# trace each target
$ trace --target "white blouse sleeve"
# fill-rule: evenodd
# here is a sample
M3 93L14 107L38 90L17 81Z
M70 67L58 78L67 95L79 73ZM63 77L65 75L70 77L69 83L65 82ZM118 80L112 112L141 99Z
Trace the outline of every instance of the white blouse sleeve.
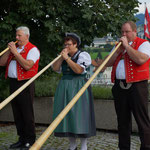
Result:
M83 69L84 67L84 70L82 74L87 72L86 69L87 68L91 65L91 59L90 55L86 52L81 52L79 55L77 62L77 64L79 64Z

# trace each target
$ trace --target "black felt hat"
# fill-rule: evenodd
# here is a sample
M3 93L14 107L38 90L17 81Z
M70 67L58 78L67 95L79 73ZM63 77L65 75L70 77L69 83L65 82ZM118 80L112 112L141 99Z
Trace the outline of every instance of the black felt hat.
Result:
M80 37L75 33L65 33L66 37L69 36L70 36L76 40L77 41L77 45L78 47L81 43Z

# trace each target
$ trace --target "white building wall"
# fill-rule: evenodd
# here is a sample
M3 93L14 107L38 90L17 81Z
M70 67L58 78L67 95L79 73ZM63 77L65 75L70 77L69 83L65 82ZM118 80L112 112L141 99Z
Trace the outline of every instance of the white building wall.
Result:
M93 85L102 84L108 85L112 84L111 81L111 75L112 67L107 67L105 71L104 72L100 72L92 82L91 84ZM95 66L91 65L87 72L87 77L88 79L94 74L93 69L94 71L94 67Z

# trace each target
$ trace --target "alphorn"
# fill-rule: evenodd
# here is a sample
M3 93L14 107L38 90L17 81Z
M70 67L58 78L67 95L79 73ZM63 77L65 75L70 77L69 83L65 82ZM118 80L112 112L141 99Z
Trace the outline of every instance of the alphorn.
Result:
M10 49L7 47L7 48L3 50L0 54L0 56L1 56ZM16 44L18 41L15 42L15 43Z
M52 133L62 120L74 105L78 100L80 97L88 87L91 83L93 80L97 75L103 68L113 55L117 50L121 44L121 43L120 41L114 50L113 50L98 68L94 74L92 76L79 91L68 104L61 112L56 118L43 133L38 139L32 146L29 150L39 150L43 144L44 144L47 139Z
M37 78L45 71L54 63L62 56L60 55L58 56L50 63L46 66L39 72L33 77L29 80L17 90L13 93L7 98L2 102L0 104L0 110L6 105L14 98L20 93L30 84Z

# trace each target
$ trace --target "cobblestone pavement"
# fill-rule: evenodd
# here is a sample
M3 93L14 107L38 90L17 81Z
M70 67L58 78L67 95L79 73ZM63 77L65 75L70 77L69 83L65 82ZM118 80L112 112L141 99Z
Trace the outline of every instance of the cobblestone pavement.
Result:
M102 131L97 131L97 135L88 139L88 150L117 150L118 141L117 137L118 139L117 133L108 132ZM0 127L0 150L9 150L9 148L10 144L15 143L17 140L16 130L14 125L10 124L1 124ZM41 148L41 150L67 150L68 148L69 143L67 138L57 138L52 135L51 135L44 144ZM139 137L135 135L132 135L131 142L131 150L139 150L140 144ZM44 132L47 127L43 126L36 126L36 132L37 138ZM78 146L78 150L80 149L80 141L79 139L77 140Z

